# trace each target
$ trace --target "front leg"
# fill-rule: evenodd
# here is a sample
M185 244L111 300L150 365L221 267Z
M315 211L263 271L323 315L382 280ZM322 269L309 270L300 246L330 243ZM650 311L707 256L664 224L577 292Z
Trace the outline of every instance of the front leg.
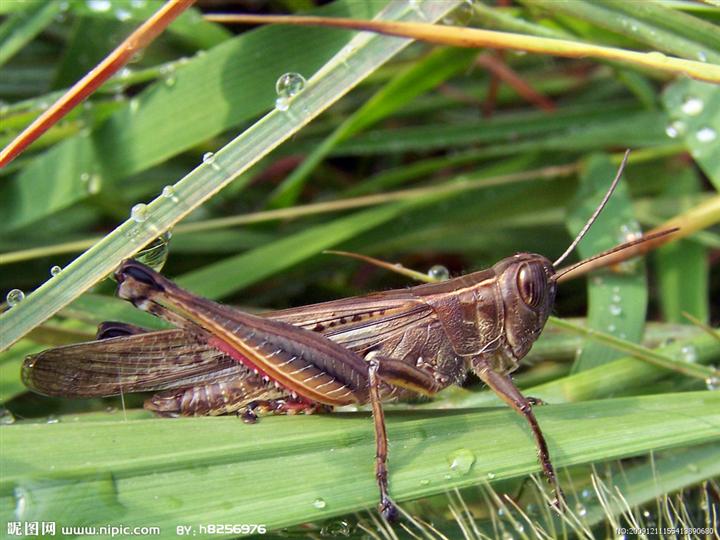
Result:
M388 489L388 475L387 466L388 444L384 413L380 397L380 381L378 375L379 361L373 357L373 352L364 357L368 361L369 389L369 394L375 431L376 447L375 472L380 494L380 501L378 509L382 516L389 521L395 520L398 512L396 506L389 496Z
M517 389L509 375L495 372L486 359L475 359L472 363L473 370L480 379L484 382L504 401L525 418L530 425L538 450L538 456L543 471L555 494L558 508L562 509L566 507L565 497L558 483L555 471L551 462L546 442L532 409L533 403L542 403L534 398L528 399Z

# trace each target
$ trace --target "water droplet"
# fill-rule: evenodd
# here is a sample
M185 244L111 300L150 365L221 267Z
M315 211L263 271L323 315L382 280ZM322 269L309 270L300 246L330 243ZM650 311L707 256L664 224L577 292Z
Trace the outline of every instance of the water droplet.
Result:
M450 276L449 271L445 266L441 265L433 265L428 271L428 275L429 277L439 281L443 281L449 279Z
M312 502L313 506L317 509L324 509L327 505L325 500L321 498L317 498Z
M681 109L683 113L689 116L696 116L700 114L704 109L704 105L703 101L699 98L695 96L686 96L682 102Z
M207 152L203 154L202 159L203 163L210 165L213 169L217 171L221 170L221 166L217 163L215 154L212 152Z
M46 420L46 423L49 424L56 424L60 422L60 420L57 416L53 415L49 415Z
M161 192L162 197L170 199L173 203L177 203L180 200L176 194L175 190L173 186L168 185L163 188L162 193Z
M147 0L130 0L130 4L133 8L138 9L146 6L147 2Z
M687 466L688 470L689 470L694 473L700 472L698 471L700 470L699 468L696 464L692 463L689 463Z
M611 324L608 325L607 330L610 333L614 333L617 329L616 325L611 323Z
M679 120L675 120L666 127L665 132L667 136L674 139L685 134L687 130L687 126L684 121Z
M7 293L6 297L6 301L9 307L13 307L20 303L20 302L24 300L25 296L24 292L19 289L13 289Z
M430 484L430 480L426 479L423 479L419 481L421 486L426 486Z
M15 519L19 521L23 521L25 517L27 508L27 496L26 489L22 486L18 486L13 489L13 494L15 498Z
M99 12L106 12L110 10L112 6L111 0L87 0L86 3L87 7L92 11Z
M615 303L620 303L622 299L620 295L616 293L611 297L611 301Z
M278 97L276 100L276 109L283 112L288 110L289 108L289 102L287 98Z
M636 221L626 224L622 224L620 228L621 234L621 242L627 242L636 240L642 238L642 230L639 223Z
M62 271L62 267L58 266L59 265L55 265L51 267L50 272L52 277L59 275Z
M94 195L100 192L102 187L102 177L98 174L91 174L87 180L86 185L87 194Z
M490 480L491 480L495 479L496 475L496 474L492 472L488 472L487 474L487 478Z
M215 161L215 156L213 152L207 152L203 154L202 159L203 163L210 164L211 164Z
M117 20L123 22L128 20L131 18L131 14L128 10L120 8L119 8L115 10L115 15L117 19Z
M705 51L698 51L697 53L697 57L698 61L703 62L707 62L707 55Z
M144 249L137 253L135 258L140 262L152 268L157 271L160 271L166 262L169 252L169 242L172 236L171 231L166 232L154 240Z
M306 82L304 77L300 73L289 72L291 73L286 73L279 77L276 83L276 92L278 96L276 103L276 108L281 111L286 111L289 107L289 101L303 90Z
M578 516L583 517L587 514L587 510L585 506L581 503L577 503L575 509L576 512Z
M693 363L697 362L698 357L697 350L692 344L688 344L681 347L680 352L681 359L686 362Z
M4 408L0 408L0 425L9 425L14 424L16 420L13 414L8 409Z
M714 391L720 389L720 377L716 376L713 376L706 378L705 382L706 384L706 388L711 391Z
M448 458L448 462L450 465L451 472L456 476L463 476L468 474L476 460L476 456L468 449L463 448L452 453Z
M652 517L652 513L648 510L644 510L643 513L643 517L648 518Z
M138 203L132 207L131 212L131 219L137 223L141 223L146 221L148 217L148 209L146 204L142 203Z
M610 313L614 316L618 316L622 314L622 308L620 305L616 304L610 304L609 309Z
M139 109L139 99L135 98L134 98L130 100L129 105L129 110L131 114L136 114Z
M592 491L590 489L586 488L581 491L581 498L585 499L585 500L589 499L592 495Z
M337 520L329 523L321 528L320 533L321 536L330 537L349 537L352 532L352 528L348 522L343 520Z
M717 137L717 132L713 128L708 126L701 127L696 133L696 137L699 142L705 143L709 143L714 141Z

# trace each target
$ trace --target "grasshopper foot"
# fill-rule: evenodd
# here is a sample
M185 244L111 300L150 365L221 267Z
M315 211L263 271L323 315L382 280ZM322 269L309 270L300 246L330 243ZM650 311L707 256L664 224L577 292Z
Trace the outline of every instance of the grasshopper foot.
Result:
M547 403L541 399L536 397L526 396L526 399L528 403L532 406L540 406L547 405Z
M150 268L132 259L127 259L121 263L115 272L115 278L121 285L128 277L149 287L154 290L161 291L165 289L162 283L159 282L164 279Z
M258 420L258 416L255 410L258 406L258 402L254 401L249 404L242 410L237 411L237 415L244 423L249 424L255 424Z
M393 501L387 496L383 496L378 506L378 510L382 517L389 522L393 522L397 521L399 514L397 507Z

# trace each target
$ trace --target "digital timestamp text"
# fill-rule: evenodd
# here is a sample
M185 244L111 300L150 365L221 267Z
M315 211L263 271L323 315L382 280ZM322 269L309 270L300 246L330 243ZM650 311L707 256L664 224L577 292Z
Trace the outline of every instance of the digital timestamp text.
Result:
M715 535L715 529L711 527L626 527L621 527L616 529L617 536L645 536L649 535L668 536L672 535L691 536Z

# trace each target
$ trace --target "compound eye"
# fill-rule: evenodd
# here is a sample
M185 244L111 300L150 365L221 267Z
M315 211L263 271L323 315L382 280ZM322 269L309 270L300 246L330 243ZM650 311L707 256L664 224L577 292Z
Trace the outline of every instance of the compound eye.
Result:
M531 308L538 308L542 304L547 286L547 279L544 270L538 265L524 264L518 273L517 278L517 284L520 295L524 303Z

